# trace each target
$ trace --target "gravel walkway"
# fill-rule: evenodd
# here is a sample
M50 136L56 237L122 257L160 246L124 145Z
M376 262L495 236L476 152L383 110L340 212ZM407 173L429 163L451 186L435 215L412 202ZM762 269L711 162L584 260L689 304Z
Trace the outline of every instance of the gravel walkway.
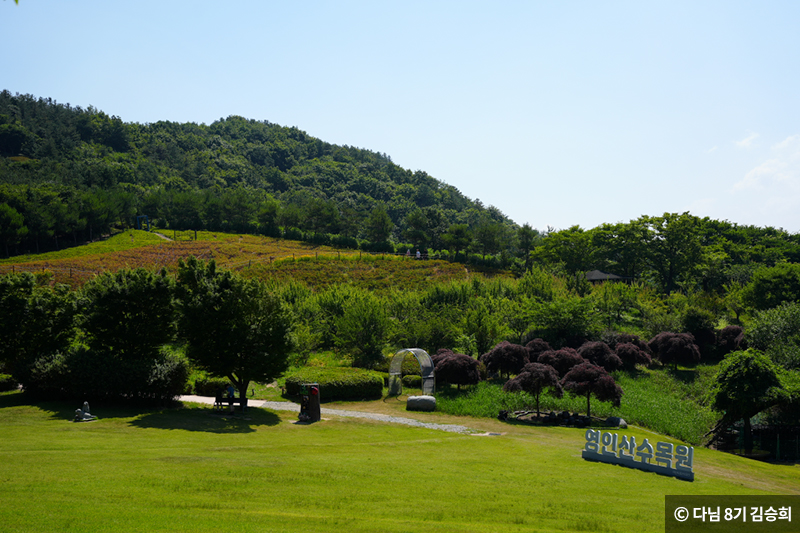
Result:
M448 424L429 423L409 418L373 413L326 408L321 408L321 415L361 418L369 419L383 422L400 424L455 433L472 434L477 432L464 426ZM280 402L256 400L248 400L248 407L261 407L278 411L287 411L300 412L300 405L292 402ZM214 405L215 397L193 396L182 396L178 399L183 402L189 402L209 404Z

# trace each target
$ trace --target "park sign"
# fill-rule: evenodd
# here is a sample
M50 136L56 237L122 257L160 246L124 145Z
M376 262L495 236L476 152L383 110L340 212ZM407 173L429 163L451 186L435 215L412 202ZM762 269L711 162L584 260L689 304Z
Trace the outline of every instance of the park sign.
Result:
M586 442L581 456L587 460L609 463L674 477L684 480L694 481L693 464L693 447L663 442L657 442L654 449L646 437L637 447L636 437L623 435L621 439L618 434L599 430L587 429L585 434Z

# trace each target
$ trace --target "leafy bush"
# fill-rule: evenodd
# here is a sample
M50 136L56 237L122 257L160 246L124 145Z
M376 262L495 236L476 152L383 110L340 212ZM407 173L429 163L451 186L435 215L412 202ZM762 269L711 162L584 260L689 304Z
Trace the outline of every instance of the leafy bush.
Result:
M620 344L628 343L634 345L641 350L651 355L651 353L647 343L641 340L638 335L611 331L607 331L603 335L601 340L607 344L612 350L616 350L616 347Z
M684 331L693 334L696 343L703 354L708 355L714 347L716 339L714 328L716 317L711 311L693 306L685 309L681 318Z
M443 354L440 351L437 355L435 366L435 374L437 382L456 384L460 388L461 385L470 385L478 383L481 377L479 367L479 362L468 355L455 353Z
M528 350L529 354L529 362L537 362L539 356L543 353L552 349L549 343L540 338L535 338L527 343L525 346Z
M700 352L698 347L694 342L694 337L689 333L682 333L662 332L654 337L648 344L649 348L662 364L666 365L673 364L676 370L678 364L689 365L693 365L700 361Z
M592 363L601 367L610 372L618 369L623 366L623 362L609 347L605 342L598 341L584 343L577 351L580 356Z
M559 376L556 370L551 366L533 362L527 364L519 375L505 384L503 388L504 392L513 392L522 391L527 392L535 398L537 415L538 417L540 410L540 397L543 390L550 389L553 395L557 398L563 397L563 390L559 380Z
M587 400L587 416L591 416L590 398L593 394L599 401L610 401L615 407L619 407L623 392L620 386L616 384L614 378L601 367L585 362L575 367L566 374L560 383L564 389L576 396L585 396Z
M305 368L287 376L285 381L286 393L290 396L300 395L301 385L305 383L319 383L321 399L325 401L336 400L378 399L382 396L384 380L381 373L354 368L335 367L331 368Z
M338 348L352 354L354 367L371 368L382 360L382 348L388 334L390 321L385 308L380 299L368 293L364 293L360 297L351 299L341 316L335 321L337 332L335 338L335 343Z
M587 361L574 349L570 348L563 348L559 350L550 350L539 355L537 362L552 366L558 372L559 376L563 377L574 367Z
M570 297L572 298L557 298L550 302L544 302L535 307L532 317L536 334L556 347L567 346L579 346L589 338L593 337L598 329L598 324L594 315L590 299L584 298Z
M621 343L616 346L615 352L617 356L622 362L626 370L634 370L636 365L640 364L648 366L652 363L651 356L647 352L641 349L636 345L632 343Z
M422 379L421 375L406 375L401 378L402 383L405 387L414 388L418 389L422 387Z
M776 363L789 369L800 368L800 317L800 302L786 302L775 308L756 313L745 334L745 339L750 347L763 351Z
M17 383L15 379L11 375L5 374L0 374L0 392L13 390L17 388Z
M182 357L164 350L157 353L153 359L121 359L110 356L107 352L90 349L84 346L76 346L65 354L58 353L38 358L32 369L30 384L25 384L26 390L37 397L66 399L115 401L119 400L149 403L173 400L185 392L189 373L188 364Z
M484 354L480 357L480 361L486 366L488 372L508 375L519 373L523 366L529 362L528 357L528 350L523 346L503 341L495 346L492 350Z
M194 385L194 394L201 396L216 396L217 390L226 390L230 383L230 382L227 378L207 377L202 377L195 380Z
M774 308L785 302L796 302L800 297L800 264L792 263L782 263L771 267L767 267L757 270L750 281L743 290L743 299L745 304L759 310L764 310Z
M744 329L740 326L730 325L718 331L716 335L718 355L723 356L731 352L746 348L746 343L744 339Z

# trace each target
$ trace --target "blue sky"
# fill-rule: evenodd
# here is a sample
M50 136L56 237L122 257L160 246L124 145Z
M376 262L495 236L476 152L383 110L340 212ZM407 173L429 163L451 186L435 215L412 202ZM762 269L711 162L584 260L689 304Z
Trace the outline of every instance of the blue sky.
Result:
M781 227L795 234L800 226L800 1L545 2L353 1L88 1L6 0L0 3L0 88L84 107L92 106L130 122L173 121L207 123L232 114L297 127L322 140L387 153L402 167L426 172L486 205L496 206L520 225L526 222L539 229L594 226L669 212L685 212L743 224Z

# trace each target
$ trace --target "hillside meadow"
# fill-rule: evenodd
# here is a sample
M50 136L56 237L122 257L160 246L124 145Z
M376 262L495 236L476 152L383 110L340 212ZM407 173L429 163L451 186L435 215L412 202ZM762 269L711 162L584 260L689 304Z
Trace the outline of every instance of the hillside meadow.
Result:
M434 531L460 532L511 531L663 531L665 494L800 494L798 466L756 462L702 448L695 448L695 482L687 482L640 471L581 460L584 430L503 424L495 420L425 414L423 420L466 425L477 433L468 435L326 415L321 423L298 425L295 413L253 408L243 417L215 416L210 406L187 404L179 408L145 410L93 404L92 411L101 419L85 423L71 423L75 406L62 403L29 404L21 392L0 395L0 481L0 522L6 532L249 531L376 531L387 532ZM397 411L391 400L381 400L358 408ZM638 427L623 433L653 440L668 440Z
M186 259L192 256L205 260L215 260L220 268L237 270L248 277L279 281L300 280L315 288L322 288L339 283L354 283L372 290L387 290L393 287L410 286L420 290L435 282L465 279L470 275L463 265L440 260L418 261L402 256L335 249L331 247L263 236L243 235L201 231L165 231L160 233L137 230L126 230L100 241L52 252L19 256L0 260L0 275L12 272L51 272L55 282L78 287L96 274L127 268L167 269L174 272L180 259Z

